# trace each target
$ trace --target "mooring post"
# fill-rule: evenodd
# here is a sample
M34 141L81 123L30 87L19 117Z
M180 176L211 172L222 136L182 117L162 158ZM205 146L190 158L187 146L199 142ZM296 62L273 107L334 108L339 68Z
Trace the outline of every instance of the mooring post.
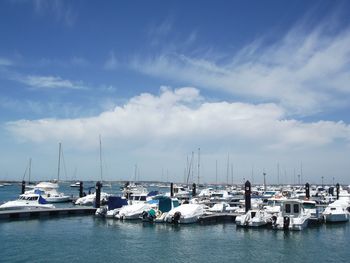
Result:
M193 183L192 188L192 197L196 196L196 185L197 184Z
M173 197L174 195L173 183L171 183L170 186L170 196Z
M79 186L79 196L80 198L83 197L83 183L84 182L80 181Z
M245 184L245 211L248 212L251 208L251 184L248 179Z
M96 184L95 201L95 208L100 208L101 198L101 184L99 180Z
M336 195L337 193L336 197L337 195L337 201L339 198L340 186L338 182L336 185Z
M306 198L309 199L310 199L310 187L309 183L306 183L305 186Z
M24 180L22 181L21 194L23 194L25 193L25 181Z

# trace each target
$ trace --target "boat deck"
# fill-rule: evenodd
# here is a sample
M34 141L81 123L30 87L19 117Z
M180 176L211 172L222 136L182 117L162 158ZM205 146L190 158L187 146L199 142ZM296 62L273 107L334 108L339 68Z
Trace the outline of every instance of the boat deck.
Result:
M45 218L57 216L61 216L84 215L90 215L95 214L96 208L86 207L82 207L77 208L75 207L73 208L63 208L45 209L41 209L19 210L8 210L0 211L0 220L18 219Z

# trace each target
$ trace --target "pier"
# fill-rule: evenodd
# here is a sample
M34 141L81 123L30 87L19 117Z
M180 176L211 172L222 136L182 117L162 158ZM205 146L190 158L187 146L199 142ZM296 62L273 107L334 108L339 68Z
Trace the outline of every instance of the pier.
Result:
M85 215L91 215L95 214L96 208L88 207L78 208L74 207L72 208L65 208L43 209L20 210L12 210L0 211L0 220L23 219L48 218L51 217L71 216L78 215L80 216Z

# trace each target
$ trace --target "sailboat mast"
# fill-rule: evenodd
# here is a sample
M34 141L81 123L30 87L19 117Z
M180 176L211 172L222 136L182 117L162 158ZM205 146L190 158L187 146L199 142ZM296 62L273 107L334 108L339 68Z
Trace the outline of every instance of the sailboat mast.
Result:
M99 135L99 148L100 152L99 150L100 156L100 169L101 183L102 181L102 146L101 139L101 135Z
M60 170L60 165L61 151L61 143L59 143L59 149L58 164L58 170L57 179L59 182Z
M199 186L200 180L200 148L198 148L198 182L197 182Z
M31 175L31 163L32 159L30 157L29 162L29 172L28 185L30 183Z

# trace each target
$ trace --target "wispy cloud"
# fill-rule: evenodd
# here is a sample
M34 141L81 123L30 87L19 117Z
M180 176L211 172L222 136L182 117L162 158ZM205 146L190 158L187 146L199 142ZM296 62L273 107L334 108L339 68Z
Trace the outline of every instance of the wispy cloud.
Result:
M115 56L114 50L113 52L112 50L109 54L109 55L106 61L105 60L104 68L107 70L115 70L118 66L118 62Z
M10 66L14 65L13 61L9 59L0 57L0 66Z
M18 81L23 83L34 88L41 89L86 89L86 87L84 87L82 83L78 82L74 82L66 79L62 79L61 77L53 76L42 76L30 75L28 76L24 76L16 79L18 80Z
M180 80L186 85L192 85L204 88L219 90L232 94L253 99L280 103L292 113L308 114L320 111L328 107L338 107L347 103L350 96L350 29L346 28L340 31L329 30L326 23L311 30L306 30L302 25L298 25L287 33L283 38L272 44L268 44L262 39L257 39L234 54L229 54L223 59L209 58L200 54L192 56L174 52L163 52L155 56L149 57L139 56L131 60L130 64L133 69L145 74L165 79Z
M163 145L178 145L196 142L202 145L213 145L218 148L230 145L236 148L243 143L245 148L250 147L272 149L291 149L320 147L329 145L339 140L349 143L350 139L350 126L343 122L320 121L308 123L287 118L284 109L277 105L272 103L259 104L219 102L209 102L200 96L198 89L188 87L173 90L163 87L159 96L145 93L130 99L127 103L112 110L104 112L97 116L88 118L23 120L8 122L5 127L14 136L20 139L38 142L46 142L52 140L58 141L63 139L73 145L87 147L90 142L95 142L98 135L102 133L105 138L111 139L117 144L125 144L127 148L135 144L139 147L145 144L153 144L159 142Z
M45 1L47 0L36 0L32 1L35 12L39 15L48 15L53 16L56 20L57 22L61 22L68 26L72 26L74 24L77 17L77 12L73 11L72 6L65 1L55 0Z

